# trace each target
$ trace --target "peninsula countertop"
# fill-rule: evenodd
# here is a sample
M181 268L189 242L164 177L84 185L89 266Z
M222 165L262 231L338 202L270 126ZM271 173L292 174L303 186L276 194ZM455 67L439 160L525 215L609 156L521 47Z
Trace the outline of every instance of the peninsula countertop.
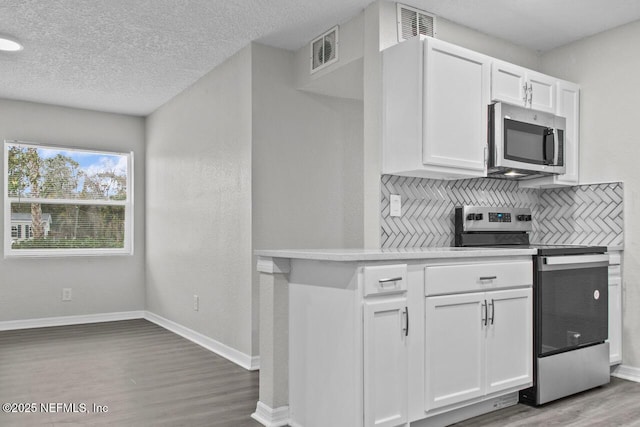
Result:
M423 248L399 248L365 249L360 248L354 249L290 249L256 250L255 254L260 257L269 258L302 259L309 260L346 262L365 261L407 260L430 259L458 258L500 257L509 256L523 256L536 254L536 250L529 248L505 248L483 247L425 247Z

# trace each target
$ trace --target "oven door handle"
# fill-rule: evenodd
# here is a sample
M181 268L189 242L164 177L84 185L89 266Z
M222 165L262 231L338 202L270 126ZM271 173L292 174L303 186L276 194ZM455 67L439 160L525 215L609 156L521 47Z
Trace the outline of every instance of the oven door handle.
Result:
M540 271L563 269L590 268L608 266L609 262L609 254L596 254L594 255L585 255L551 256L542 257L542 262L540 266Z

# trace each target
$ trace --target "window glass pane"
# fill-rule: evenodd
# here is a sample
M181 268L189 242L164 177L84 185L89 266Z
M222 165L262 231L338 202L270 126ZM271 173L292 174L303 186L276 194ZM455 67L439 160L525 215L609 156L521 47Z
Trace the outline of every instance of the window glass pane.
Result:
M8 197L61 199L104 200L127 200L127 192L128 156L115 153L106 153L72 150L45 148L30 145L10 144L8 148Z
M95 248L124 248L125 220L125 206L85 205L55 204L43 204L21 203L11 203L11 222L32 222L25 226L24 238L18 233L17 240L12 241L11 249L72 249Z
M130 184L133 164L132 153L99 152L73 148L52 147L17 141L5 141L5 166L6 192L4 196L5 228L4 254L30 256L104 254L131 254L133 248L131 239L133 210Z

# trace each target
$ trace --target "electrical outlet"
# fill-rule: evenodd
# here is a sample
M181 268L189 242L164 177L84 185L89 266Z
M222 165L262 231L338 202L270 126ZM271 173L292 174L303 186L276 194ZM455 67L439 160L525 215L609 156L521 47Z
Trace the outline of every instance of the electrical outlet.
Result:
M389 215L392 217L400 217L402 212L401 207L401 196L392 194L390 196Z
M199 296L194 294L193 297L193 310L195 311L199 311Z
M72 299L72 288L63 288L62 291L62 301L71 301Z

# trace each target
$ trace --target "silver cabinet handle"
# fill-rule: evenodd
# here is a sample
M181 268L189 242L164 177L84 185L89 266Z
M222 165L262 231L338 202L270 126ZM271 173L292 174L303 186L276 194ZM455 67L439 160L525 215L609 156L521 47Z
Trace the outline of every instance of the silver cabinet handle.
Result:
M408 307L405 307L404 313L405 317L405 325L403 329L405 337L408 336L409 330L409 312Z
M528 100L528 86L526 80L523 86L523 90L524 94L523 99L525 108Z
M491 308L491 316L490 321L492 326L494 324L495 314L495 303L494 299L491 299L491 304L490 302Z
M480 279L478 280L483 281L493 280L497 279L497 276L482 276L478 278Z
M399 277L387 278L383 279L379 279L378 281L380 285L384 286L384 284L392 282L396 282L401 280L403 279L400 275Z
M532 83L529 83L529 106L532 107L532 102L533 92Z
M487 326L487 302L485 299L484 302L482 304L482 309L484 312L484 316L481 316L481 321L483 325L483 326Z

